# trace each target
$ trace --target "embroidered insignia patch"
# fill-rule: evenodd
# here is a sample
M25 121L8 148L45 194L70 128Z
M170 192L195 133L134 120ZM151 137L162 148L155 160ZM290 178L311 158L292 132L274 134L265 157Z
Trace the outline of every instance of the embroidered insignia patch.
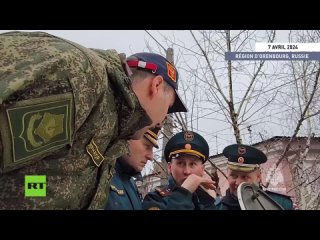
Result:
M97 167L99 167L104 160L104 158L102 154L100 152L92 137L90 143L86 146L86 150Z
M164 188L156 187L155 190L157 192L163 197L168 196L170 193L171 195L171 189L167 188Z
M56 149L71 142L72 128L72 94L61 94L63 95L52 96L18 102L14 107L9 107L6 111L11 135L12 147L12 158L13 162L17 162L35 158L47 152L51 152Z
M170 63L166 62L167 66L167 73L170 79L174 82L175 82L177 81L176 76L176 70Z

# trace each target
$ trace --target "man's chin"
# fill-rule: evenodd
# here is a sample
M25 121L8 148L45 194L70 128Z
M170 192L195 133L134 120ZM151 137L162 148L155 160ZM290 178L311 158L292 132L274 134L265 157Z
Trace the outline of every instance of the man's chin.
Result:
M237 197L237 190L233 190L235 191L230 191L230 192L233 196Z
M136 172L142 172L142 171L144 167L145 166L140 165L134 168Z

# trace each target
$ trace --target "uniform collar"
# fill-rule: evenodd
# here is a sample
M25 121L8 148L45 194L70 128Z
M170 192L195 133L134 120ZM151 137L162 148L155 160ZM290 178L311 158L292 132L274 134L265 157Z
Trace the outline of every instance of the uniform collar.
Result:
M229 207L233 208L234 209L239 209L239 210L241 209L240 206L239 202L236 196L230 193L230 189L228 188L226 191L226 196L222 198L221 202Z
M139 173L135 171L132 167L127 164L126 163L123 159L120 158L116 160L116 162L115 166L116 172L120 173L118 174L124 174L129 176L127 177L133 177L138 174L139 174Z
M170 173L169 179L168 177L169 188L172 189L177 185L172 175Z

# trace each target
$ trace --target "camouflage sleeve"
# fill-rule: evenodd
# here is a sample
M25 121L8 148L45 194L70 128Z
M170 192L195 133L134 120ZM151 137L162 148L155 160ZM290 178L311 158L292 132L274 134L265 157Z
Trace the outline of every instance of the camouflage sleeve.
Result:
M175 187L168 195L166 194L165 193L163 197L159 192L155 191L148 194L147 194L143 201L142 206L144 210L192 210L196 209L192 201L192 194L187 190L181 187Z

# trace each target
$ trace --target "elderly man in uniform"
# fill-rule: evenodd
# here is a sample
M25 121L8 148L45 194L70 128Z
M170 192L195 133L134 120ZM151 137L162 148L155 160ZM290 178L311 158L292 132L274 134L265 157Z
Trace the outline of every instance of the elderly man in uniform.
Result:
M133 177L138 177L142 170L145 166L148 160L153 160L153 147L159 148L157 141L162 126L158 126L150 129L145 133L143 138L139 140L129 140L129 154L126 155L119 158L116 163L115 170L116 171L111 181L110 188L110 193L106 210L142 210L142 200L139 193L135 182Z
M141 138L148 129L163 121L167 113L186 110L176 92L178 85L178 73L175 67L161 55L150 53L137 53L127 58L113 50L88 49L76 43L43 32L11 32L0 34L0 86L0 209L105 209L109 193L109 187L116 159L128 153L128 140ZM29 187L31 177L35 179L36 175L42 175L40 181L46 188L38 197L33 191L39 192L33 182ZM31 196L27 191L31 185Z
M237 196L237 189L239 185L243 182L254 184L261 187L260 185L261 181L261 175L260 164L267 162L267 156L261 151L251 146L240 144L234 144L228 146L223 150L223 154L228 160L227 164L228 168L227 171L229 187L226 192L226 196L223 197L220 201L216 202L218 209L223 210L241 210ZM289 196L283 195L275 192L265 191L271 198L275 201L284 209L289 210L293 209L293 205L292 201Z
M215 210L215 199L210 192L215 189L214 182L204 170L205 169L204 164L208 158L209 152L209 146L205 139L197 133L189 131L185 131L177 134L170 139L165 147L164 153L166 161L168 162L168 171L170 172L169 185L158 187L154 191L147 194L143 201L143 208L149 210Z

